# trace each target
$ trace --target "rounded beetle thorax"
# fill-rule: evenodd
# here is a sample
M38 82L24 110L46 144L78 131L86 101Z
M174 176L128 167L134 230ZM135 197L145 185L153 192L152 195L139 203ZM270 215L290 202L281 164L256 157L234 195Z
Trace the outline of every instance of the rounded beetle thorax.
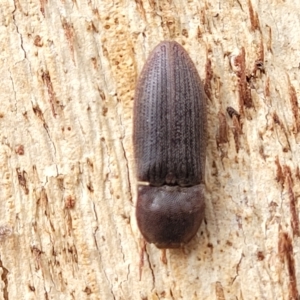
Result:
M159 248L177 248L189 242L196 233L201 223L204 216L204 210L205 206L204 197L204 184L189 187L169 186L166 185L158 187L152 186L139 186L136 213L138 226L145 239L150 243L154 243Z

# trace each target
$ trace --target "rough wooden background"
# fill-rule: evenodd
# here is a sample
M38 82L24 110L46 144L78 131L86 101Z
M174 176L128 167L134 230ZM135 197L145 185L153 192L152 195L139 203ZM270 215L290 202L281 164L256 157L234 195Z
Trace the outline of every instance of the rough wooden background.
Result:
M298 0L162 1L137 1L3 0L0 7L0 129L0 299L7 299L227 299L298 299L300 284L299 229L300 161L299 69L300 57L300 5ZM164 39L179 41L190 54L204 83L208 97L208 123L209 133L206 180L207 184L205 220L195 239L182 250L167 250L167 266L160 261L160 251L148 244L142 279L139 281L140 237L135 218L136 183L132 150L132 111L135 82L150 51ZM231 106L239 113L231 118L225 110Z

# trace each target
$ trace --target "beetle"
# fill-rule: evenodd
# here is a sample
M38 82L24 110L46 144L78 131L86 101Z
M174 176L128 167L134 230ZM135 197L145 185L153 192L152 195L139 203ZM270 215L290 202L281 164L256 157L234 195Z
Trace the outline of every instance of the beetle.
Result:
M134 104L133 142L138 184L136 211L137 224L143 236L147 242L155 244L159 249L178 248L187 243L195 236L204 217L205 203L204 197L205 189L204 181L207 121L206 114L206 98L201 80L194 64L185 49L175 41L163 41L155 47L149 56L138 79L135 92Z

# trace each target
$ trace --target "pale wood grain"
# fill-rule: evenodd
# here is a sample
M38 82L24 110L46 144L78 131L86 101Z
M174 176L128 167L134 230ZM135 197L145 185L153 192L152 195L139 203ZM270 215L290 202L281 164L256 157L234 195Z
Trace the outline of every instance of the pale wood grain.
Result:
M7 299L241 299L296 299L300 288L298 202L300 192L299 151L299 84L300 40L299 1L271 1L263 0L219 1L70 1L2 1L0 11L0 75L1 81L0 130L0 299ZM160 251L148 244L142 278L139 282L140 236L135 219L136 183L132 150L132 107L136 80L150 51L161 41L166 39L175 40L184 46L193 60L205 84L208 97L208 142L206 166L206 217L195 239L182 250L167 250L167 266L160 261ZM228 142L218 143L220 113L225 115L228 128ZM241 114L239 122L230 118L225 110L230 105ZM240 86L245 87L249 102L244 106ZM235 65L237 58L241 59L244 70Z

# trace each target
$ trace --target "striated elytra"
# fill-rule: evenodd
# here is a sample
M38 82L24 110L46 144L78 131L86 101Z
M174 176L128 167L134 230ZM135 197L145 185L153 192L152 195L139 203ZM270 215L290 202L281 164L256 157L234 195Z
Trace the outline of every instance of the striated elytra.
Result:
M203 219L205 206L204 195L204 184L206 137L206 102L203 86L194 64L188 54L179 43L171 41L164 41L155 47L147 60L137 83L134 102L134 127L133 140L138 183L138 190L136 212L138 226L146 242L153 243L159 248L177 248L190 241L196 233Z

